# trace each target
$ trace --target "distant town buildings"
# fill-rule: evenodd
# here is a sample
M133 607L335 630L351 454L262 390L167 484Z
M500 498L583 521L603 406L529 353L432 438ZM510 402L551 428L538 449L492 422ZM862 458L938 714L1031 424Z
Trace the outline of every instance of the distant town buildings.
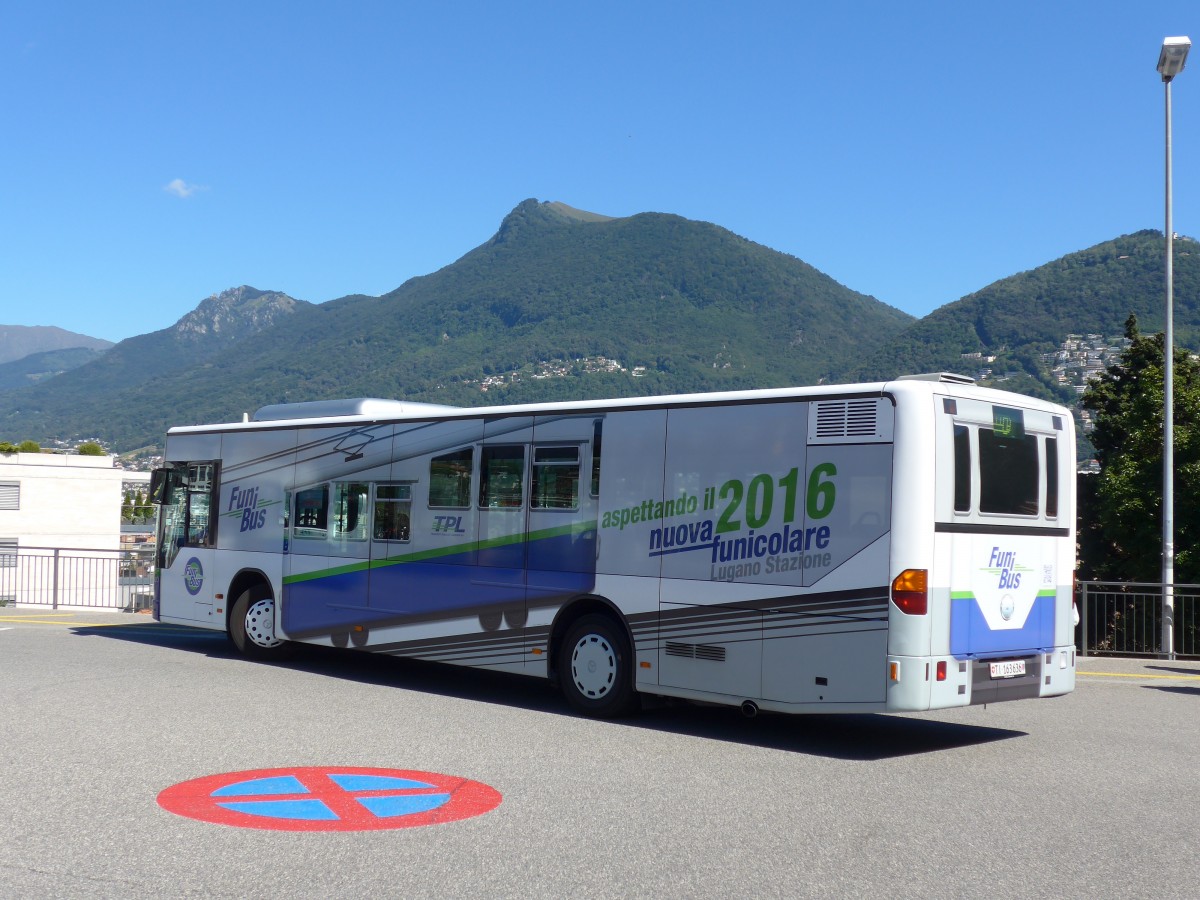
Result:
M485 392L492 388L516 383L526 379L537 380L600 373L628 373L633 377L644 377L646 370L645 366L633 367L632 371L616 360L602 356L576 358L572 360L555 359L539 361L502 374L489 375L479 380L468 379L464 383L470 385L478 385L480 390Z
M1043 354L1042 358L1059 384L1071 386L1080 397L1085 392L1087 383L1105 371L1108 366L1114 364L1122 353L1132 344L1128 337L1110 338L1100 334L1068 334L1055 353Z

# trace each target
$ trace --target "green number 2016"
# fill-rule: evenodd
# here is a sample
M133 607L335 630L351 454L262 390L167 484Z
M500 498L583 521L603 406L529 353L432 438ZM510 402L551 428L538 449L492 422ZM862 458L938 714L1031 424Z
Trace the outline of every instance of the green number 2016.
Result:
M718 497L727 503L717 522L717 533L724 533L739 530L743 524L737 516L744 499L746 524L751 528L761 528L769 522L773 509L775 483L769 474L760 474L751 478L748 489L739 479L730 479L720 487ZM826 462L815 466L808 479L805 508L809 520L827 517L835 505L836 487L831 479L838 474L834 463ZM778 479L778 486L783 489L783 523L793 523L795 519L799 473L796 467Z

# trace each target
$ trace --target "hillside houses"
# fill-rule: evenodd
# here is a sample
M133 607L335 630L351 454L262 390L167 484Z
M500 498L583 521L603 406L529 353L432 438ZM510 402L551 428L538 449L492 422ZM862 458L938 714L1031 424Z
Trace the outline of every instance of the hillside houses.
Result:
M513 370L502 374L490 375L481 380L466 379L463 383L471 385L478 384L481 391L486 392L491 388L512 384L527 378L535 380L601 373L627 373L634 377L643 377L646 372L646 366L636 366L631 371L617 360L601 356L575 358L569 361L564 359L542 360L529 364L521 369Z
M1116 362L1122 352L1132 344L1128 337L1108 338L1101 334L1068 334L1056 352L1042 355L1043 360L1049 367L1059 384L1072 386L1077 394L1082 395L1089 381L1102 373L1110 365Z

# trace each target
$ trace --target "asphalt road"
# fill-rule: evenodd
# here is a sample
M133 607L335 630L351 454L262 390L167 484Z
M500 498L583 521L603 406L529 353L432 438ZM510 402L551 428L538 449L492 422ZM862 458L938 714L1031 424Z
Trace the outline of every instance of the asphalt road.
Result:
M616 723L578 719L546 683L357 654L310 652L285 666L254 664L234 656L224 638L118 613L55 613L27 607L0 611L0 897L728 897L1200 897L1200 714L1200 664L1081 659L1077 691L1059 700L1015 702L919 716L741 717L737 710L671 705ZM491 785L504 799L486 814L426 827L374 831L307 833L233 827L177 816L158 805L160 791L203 776L263 769L336 766L371 767L449 774Z

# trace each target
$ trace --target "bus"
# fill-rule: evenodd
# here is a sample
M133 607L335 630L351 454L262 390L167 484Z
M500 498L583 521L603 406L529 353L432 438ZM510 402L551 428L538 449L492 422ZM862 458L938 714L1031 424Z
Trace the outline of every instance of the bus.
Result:
M936 373L878 383L470 408L374 399L299 402L264 407L241 422L170 428L151 494L159 507L154 616L159 621L225 631L238 651L253 659L273 659L305 642L548 678L578 713L605 718L633 711L644 694L783 713L906 712L1066 694L1074 688L1075 437L1069 409L1027 396L980 387L967 377Z

